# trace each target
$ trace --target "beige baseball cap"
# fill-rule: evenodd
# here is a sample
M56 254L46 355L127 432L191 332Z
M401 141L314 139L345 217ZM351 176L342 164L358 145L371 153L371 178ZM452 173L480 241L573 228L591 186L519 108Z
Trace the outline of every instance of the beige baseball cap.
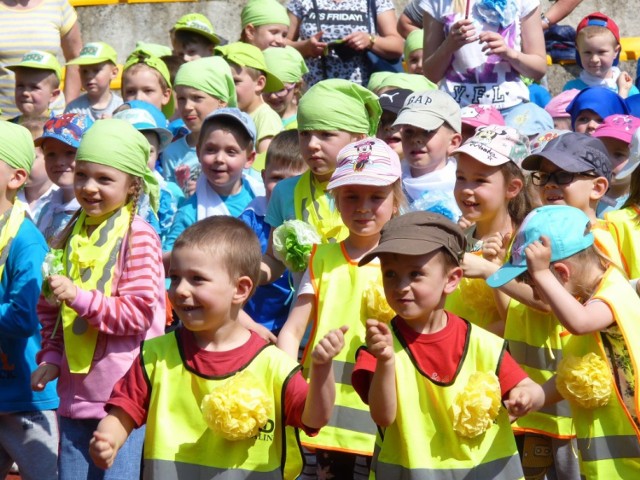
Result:
M454 130L459 133L461 132L461 117L460 108L457 102L448 94L442 91L436 90L428 90L414 93L407 98L393 126L410 125L429 131L437 130L445 122Z

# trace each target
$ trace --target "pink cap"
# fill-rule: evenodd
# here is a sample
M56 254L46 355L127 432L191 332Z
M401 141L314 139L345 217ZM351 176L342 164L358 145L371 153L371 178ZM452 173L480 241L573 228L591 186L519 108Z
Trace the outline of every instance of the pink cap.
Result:
M474 127L493 125L505 126L505 121L502 115L495 107L488 105L471 104L462 108L461 111L461 119L463 124Z
M593 137L600 138L612 138L620 140L630 145L634 133L640 126L640 119L636 117L629 115L614 114L605 118L602 124L600 124L592 134Z
M327 187L328 190L347 185L389 186L401 177L401 169L400 160L396 152L382 140L375 138L365 138L365 139L349 144L338 153L336 170L334 171Z
M552 98L548 104L543 108L554 118L570 118L571 115L566 110L568 106L575 97L581 90L575 89L570 89L565 91L564 91Z

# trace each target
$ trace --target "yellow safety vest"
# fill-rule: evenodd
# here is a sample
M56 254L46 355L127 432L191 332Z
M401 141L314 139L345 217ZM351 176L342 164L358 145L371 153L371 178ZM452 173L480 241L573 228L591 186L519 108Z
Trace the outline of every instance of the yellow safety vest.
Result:
M314 248L310 262L310 273L315 292L316 305L311 334L302 359L305 374L308 374L313 348L328 332L347 324L350 328L345 334L345 348L332 360L336 381L336 401L330 421L314 438L301 433L301 443L310 448L318 448L348 452L371 456L374 448L376 429L367 405L363 403L351 384L351 376L355 363L356 348L365 344L366 325L366 312L361 303L364 291L372 280L381 283L381 272L378 263L370 264L360 267L349 258L343 243L321 244Z
M612 375L611 379L613 392L607 405L592 409L585 409L576 404L571 404L575 425L580 461L581 474L587 479L600 480L637 478L640 473L640 432L622 400ZM640 352L640 326L637 321L640 310L640 300L621 271L614 267L610 267L592 298L604 301L612 311L617 325L624 337L633 367L636 381L635 390L635 399L636 415L640 413L638 373L638 356ZM563 353L566 357L570 355L583 356L591 352L596 353L609 364L600 332L591 334L578 336L568 334L563 336Z
M327 182L320 183L316 181L309 170L301 175L294 189L294 200L295 215L296 219L304 221L314 226L321 238L321 243L334 242L339 242L347 238L349 232L347 228L343 223L340 215L334 204L333 200L329 197L326 191Z
M640 210L637 206L633 206L620 210L610 212L605 215L609 227L622 259L622 265L627 274L632 279L640 278L640 221Z
M26 205L18 200L16 200L11 208L0 219L0 280L2 277L9 252L11 244L18 232L25 218L26 210Z
M543 384L555 375L558 364L562 359L562 345L561 334L564 329L553 313L547 313L535 310L512 299L508 308L504 336L508 343L510 353L535 383ZM519 433L530 432L563 439L575 437L570 407L567 400L559 402L542 408L538 411L532 412L516 420L512 425L513 430Z
M182 349L175 332L143 342L141 347L142 363L150 389L150 401L147 420L144 450L145 478L168 480L210 478L235 480L246 479L268 480L295 479L302 469L302 455L299 445L290 445L289 441L297 436L293 428L287 426L285 435L283 398L287 381L300 370L298 364L273 345L267 345L247 364L237 371L247 369L257 378L264 379L265 391L273 396L273 408L267 423L256 437L244 440L230 441L215 433L207 426L200 410L202 400L211 390L236 372L230 372L222 377L205 377L190 369L185 363Z
M609 258L614 265L620 268L623 268L623 261L621 257L621 252L609 228L608 222L600 219L592 226L591 230L594 235L594 244L601 252Z
M460 436L453 429L452 405L458 393L464 389L472 373L479 372L498 372L500 363L506 344L502 339L469 323L463 356L453 383L444 385L435 382L417 368L417 363L392 322L394 341L397 394L397 410L395 423L379 431L369 479L438 480L463 479L492 479L509 480L523 478L522 468L506 410L502 408L494 424L480 436L471 439Z

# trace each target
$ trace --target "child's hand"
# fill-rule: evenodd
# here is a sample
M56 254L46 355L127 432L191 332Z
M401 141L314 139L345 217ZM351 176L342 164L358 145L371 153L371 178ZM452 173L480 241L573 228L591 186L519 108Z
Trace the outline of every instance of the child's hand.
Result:
M633 80L631 76L626 72L621 72L617 80L618 91L619 95L623 98L627 97L629 92L633 85Z
M95 431L90 442L89 451L91 458L96 466L102 469L107 469L111 467L115 459L117 451L114 439L107 433Z
M323 31L319 31L308 39L303 46L303 56L311 58L317 58L322 57L324 53L327 46L327 42L322 42L321 39L324 33Z
M468 19L462 19L451 26L447 39L452 45L453 49L456 50L467 44L475 42L478 38L472 20Z
M539 272L549 270L550 266L551 253L551 247L549 238L541 235L540 240L530 243L525 249L525 253L527 261L527 265L529 272L533 275Z
M387 324L373 319L368 319L366 322L367 329L366 334L366 344L369 351L374 356L380 361L388 361L394 359L393 340L391 332Z
M482 50L486 55L496 55L503 59L508 61L515 53L517 56L517 52L507 46L504 39L500 33L488 31L480 32L479 39L483 45Z
M312 362L317 365L330 363L333 358L344 348L344 333L346 333L349 327L345 325L338 329L332 330L325 335L315 347L312 353Z
M477 278L486 279L500 267L497 263L490 262L482 257L472 253L464 253L463 260L460 265L463 270L463 276L467 278Z
M510 242L511 234L509 233L504 235L498 232L483 240L482 249L482 256L487 260L500 265L503 263L506 256L506 249Z
M460 228L464 230L468 229L469 228L474 225L474 223L463 216L462 216L458 219L457 223Z
M68 277L60 275L52 275L47 279L54 297L58 302L66 302L67 304L71 303L75 300L77 293L77 288Z
M49 382L57 378L58 378L60 370L58 366L51 364L43 363L32 373L31 378L31 386L32 390L37 391L42 391Z
M531 380L527 378L510 390L508 398L504 403L509 413L511 421L523 416L532 411L537 410L543 406L544 402L544 393L542 387Z

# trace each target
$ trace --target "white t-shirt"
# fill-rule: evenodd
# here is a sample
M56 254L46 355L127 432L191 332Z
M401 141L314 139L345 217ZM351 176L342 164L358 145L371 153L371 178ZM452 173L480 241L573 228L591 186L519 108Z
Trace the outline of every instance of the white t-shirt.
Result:
M482 50L482 44L477 41L464 46L454 53L444 78L440 81L440 88L450 94L462 106L473 104L489 104L500 110L511 107L529 99L529 90L520 78L520 74L506 61L495 55L487 56ZM505 19L499 24L489 23L481 11L484 5L491 5L496 2L489 0L468 0L470 3L470 17L473 21L477 34L484 31L500 32L509 47L521 52L521 20L539 6L539 0L506 0L507 5ZM443 26L444 34L448 35L452 25L465 17L465 1L460 2L449 0L421 0L420 7Z

